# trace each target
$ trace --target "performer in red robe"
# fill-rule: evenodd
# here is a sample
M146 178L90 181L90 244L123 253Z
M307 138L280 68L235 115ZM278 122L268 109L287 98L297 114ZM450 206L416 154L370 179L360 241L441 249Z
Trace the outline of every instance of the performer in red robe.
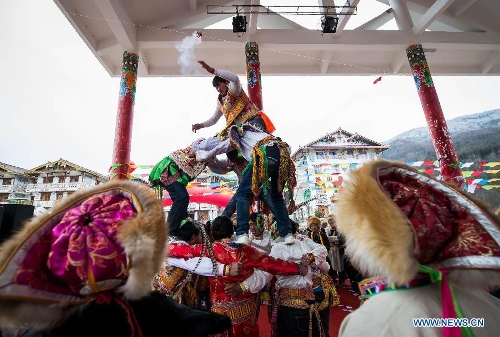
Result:
M215 241L213 245L214 258L219 262L229 265L233 262L242 262L242 270L238 276L230 276L228 271L224 276L210 277L210 296L212 305L211 312L223 313L231 318L232 326L231 330L217 336L248 337L259 337L259 331L256 313L259 303L256 293L248 292L243 282L252 275L254 268L260 269L276 275L305 275L308 270L307 266L303 266L297 263L273 258L259 252L251 246L234 244L230 239L234 231L231 219L224 216L219 216L212 221L211 231ZM169 248L169 256L189 258L199 256L202 250L202 245L196 245L192 246L171 244ZM228 296L224 290L226 284L238 282L244 292L235 297ZM259 288L252 285L252 289Z

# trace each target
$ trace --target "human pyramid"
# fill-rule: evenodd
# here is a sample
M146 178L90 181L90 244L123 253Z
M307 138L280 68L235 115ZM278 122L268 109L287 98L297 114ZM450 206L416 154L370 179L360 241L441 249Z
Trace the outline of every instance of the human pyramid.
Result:
M287 209L282 192L287 187L293 197L295 170L288 145L273 133L274 127L269 118L250 101L235 74L209 66L200 60L202 68L215 75L213 85L219 93L215 114L205 122L193 124L192 131L211 126L224 116L227 124L215 137L197 140L188 146L171 153L155 165L150 175L150 187L168 190L173 204L166 220L160 201L152 188L130 181L116 180L77 192L60 202L49 212L36 216L0 246L0 336L195 336L260 337L258 321L261 298L268 301L272 337L329 337L330 307L339 304L330 263L343 263L329 253L328 237L321 230L321 220L313 215L307 221L309 235L298 234L298 224L288 216L294 209L293 199ZM484 205L451 186L397 162L374 160L351 172L338 199L336 215L328 219L352 266L368 279L359 282L362 306L346 317L340 328L340 336L494 336L499 332L500 300L488 293L489 288L500 285L500 220ZM187 217L189 198L186 186L207 167L217 173L237 172L239 187L221 215L204 224ZM276 221L274 229L266 226L262 212L253 212L251 204L262 202ZM432 326L418 326L426 318L444 319ZM236 224L231 218L236 211Z

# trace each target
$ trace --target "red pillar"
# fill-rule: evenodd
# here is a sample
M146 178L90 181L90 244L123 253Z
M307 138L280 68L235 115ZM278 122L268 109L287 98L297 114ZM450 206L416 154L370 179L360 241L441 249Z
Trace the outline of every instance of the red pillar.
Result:
M406 50L411 69L424 112L436 154L440 163L441 175L444 181L455 182L460 188L464 188L464 180L460 169L460 165L440 104L422 46L422 45L410 45Z
M247 42L245 46L246 64L247 79L247 83L249 99L261 110L263 110L262 95L261 77L259 55L258 44L255 42Z
M137 54L125 51L123 55L121 79L120 85L119 100L116 123L113 158L110 173L110 179L127 179L129 176L129 171L130 155L132 132L133 118L133 114L135 99L136 86L138 62L139 58Z

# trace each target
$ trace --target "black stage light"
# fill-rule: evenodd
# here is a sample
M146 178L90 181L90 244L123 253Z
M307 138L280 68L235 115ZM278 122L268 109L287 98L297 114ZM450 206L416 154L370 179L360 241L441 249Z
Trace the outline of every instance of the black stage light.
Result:
M246 24L247 26L246 16L242 16L238 15L234 17L233 18L232 22L233 28L233 32L236 33L242 33L246 32Z
M323 18L322 16L321 23L322 33L336 33L338 22L338 18L336 17L328 16L324 16Z

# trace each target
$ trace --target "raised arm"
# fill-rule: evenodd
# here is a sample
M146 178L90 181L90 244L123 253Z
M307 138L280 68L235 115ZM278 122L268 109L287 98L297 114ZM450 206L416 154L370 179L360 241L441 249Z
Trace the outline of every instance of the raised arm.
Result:
M215 69L215 70L214 74L225 79L229 81L229 87L232 92L236 94L239 94L242 90L241 83L238 76L236 74L226 70L219 69Z
M221 111L217 106L214 113L208 120L204 121L205 122L197 123L192 125L192 131L195 132L200 129L212 126L216 124L222 116L223 115Z

